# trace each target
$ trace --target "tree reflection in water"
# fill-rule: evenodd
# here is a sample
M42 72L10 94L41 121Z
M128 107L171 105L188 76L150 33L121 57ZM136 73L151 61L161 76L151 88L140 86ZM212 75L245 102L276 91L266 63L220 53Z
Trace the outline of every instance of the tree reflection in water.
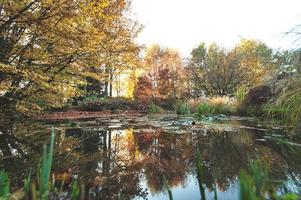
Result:
M56 127L57 133L55 156L53 168L53 172L57 173L68 170L72 172L72 177L85 185L88 199L117 199L122 197L123 199L146 198L149 192L153 194L158 194L164 191L163 176L172 187L185 187L191 181L188 177L192 175L196 178L195 165L195 150L198 145L204 165L204 183L208 191L212 191L215 184L220 192L229 190L230 187L236 184L239 171L243 169L248 170L248 157L267 161L273 180L286 180L290 178L294 180L294 184L300 186L300 175L301 163L297 156L293 156L288 148L275 142L261 142L255 139L262 136L254 130L241 129L237 132L216 131L212 130L206 133L188 131L184 134L169 132L160 128L144 129L137 129L133 128L118 130L114 130L107 127L73 126L57 123ZM35 170L38 160L38 156L43 142L47 140L49 127L42 124L34 124L29 125L19 124L10 124L10 126L2 127L0 137L0 167L6 169L11 174L13 187L21 187L21 181L26 174L30 166ZM146 189L142 183L146 181ZM25 135L25 132L34 134ZM40 132L38 136L37 130Z

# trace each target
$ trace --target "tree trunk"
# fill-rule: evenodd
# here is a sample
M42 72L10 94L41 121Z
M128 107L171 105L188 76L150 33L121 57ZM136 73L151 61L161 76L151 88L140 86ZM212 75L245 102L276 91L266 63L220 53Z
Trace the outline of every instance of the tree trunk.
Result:
M112 85L113 81L113 69L110 69L110 81L109 82L110 86L109 84L110 88L109 87L110 91L109 96L112 97L112 93L113 89Z
M108 66L106 66L105 69L105 76L106 74L105 81L105 89L104 93L105 97L108 97L109 96L108 89L109 84L108 81L110 74L110 72Z

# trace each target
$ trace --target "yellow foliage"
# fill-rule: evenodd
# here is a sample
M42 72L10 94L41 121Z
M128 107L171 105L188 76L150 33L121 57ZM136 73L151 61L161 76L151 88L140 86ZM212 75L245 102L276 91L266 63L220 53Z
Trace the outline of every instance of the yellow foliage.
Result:
M236 99L232 98L231 98L228 96L214 96L216 97L211 97L208 102L209 104L216 105L236 105L237 103Z
M1 1L2 17L0 24L0 39L5 46L0 50L0 100L8 104L14 104L16 108L23 112L46 109L45 108L61 106L71 98L76 97L82 94L81 87L86 84L86 77L101 80L108 76L103 67L120 71L134 68L138 65L140 48L134 40L141 28L139 24L128 17L127 13L130 3L129 1L101 0L85 0L81 1L49 0L31 1L22 0L18 1Z

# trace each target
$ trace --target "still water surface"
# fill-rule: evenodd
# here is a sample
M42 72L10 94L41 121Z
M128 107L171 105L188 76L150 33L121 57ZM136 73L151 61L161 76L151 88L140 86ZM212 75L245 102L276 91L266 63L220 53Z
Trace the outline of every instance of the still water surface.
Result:
M297 191L301 185L301 163L298 144L289 145L278 141L280 136L284 141L288 141L279 134L286 132L280 126L265 124L257 120L244 118L228 118L220 120L202 121L196 121L196 125L192 125L194 118L177 118L173 116L161 116L153 118L142 117L104 118L90 119L73 121L39 122L23 122L3 124L0 134L0 168L8 171L11 178L11 184L15 190L23 185L22 180L27 176L29 168L36 169L43 145L49 138L51 127L55 127L56 137L56 142L53 172L58 180L63 173L70 175L70 181L76 179L85 185L89 199L144 199L157 200L168 199L163 182L165 177L171 188L175 200L190 199L201 199L195 169L195 150L199 147L204 165L204 179L205 189L207 199L213 199L213 190L216 186L218 199L224 200L239 199L239 188L238 175L241 170L248 170L248 158L265 160L269 169L270 176L273 180L282 181L286 184L277 184L278 192L289 191Z

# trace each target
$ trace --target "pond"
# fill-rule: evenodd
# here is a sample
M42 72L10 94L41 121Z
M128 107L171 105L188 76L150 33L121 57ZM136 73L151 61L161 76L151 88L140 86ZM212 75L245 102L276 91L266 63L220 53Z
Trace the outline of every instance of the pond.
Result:
M51 127L55 127L56 139L53 173L57 182L63 178L66 185L72 180L77 180L84 185L88 199L145 199L156 200L169 199L165 188L166 182L170 186L174 199L200 199L201 197L196 176L196 149L199 149L204 166L204 178L205 192L207 199L213 199L215 187L219 200L239 199L239 184L238 177L241 170L248 170L249 159L256 159L263 160L267 163L270 178L274 180L279 193L289 191L299 191L301 184L301 173L300 140L294 139L293 143L284 136L285 127L277 126L277 122L263 122L259 119L231 117L199 120L188 117L182 118L172 115L160 115L151 117L146 116L138 117L112 117L94 118L82 120L38 121L27 121L11 123L2 123L0 135L0 169L4 169L9 173L12 190L16 190L23 186L23 181L31 168L34 175L38 165L43 146L49 139Z

